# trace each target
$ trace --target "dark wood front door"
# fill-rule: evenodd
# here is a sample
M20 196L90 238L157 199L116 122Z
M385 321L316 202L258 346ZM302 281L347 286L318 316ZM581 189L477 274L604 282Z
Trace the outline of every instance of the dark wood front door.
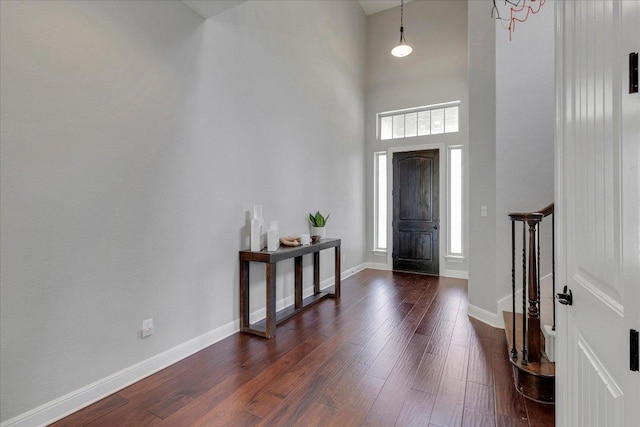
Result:
M439 150L433 150L419 151L393 154L393 269L400 270L438 275L439 271Z

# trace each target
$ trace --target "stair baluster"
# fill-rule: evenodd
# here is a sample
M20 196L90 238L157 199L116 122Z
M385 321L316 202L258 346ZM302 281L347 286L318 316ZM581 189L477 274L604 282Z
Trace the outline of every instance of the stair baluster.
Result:
M526 227L525 222L523 222L522 247L523 263L522 267L523 275L522 288L523 286L522 295L522 305L523 313L527 313L526 302L526 298L527 294L526 289L526 273L527 269L526 260ZM522 350L522 364L525 365L528 363L527 352L527 316L523 314L523 332L522 341L523 345Z
M512 251L511 258L512 263L511 280L513 314L505 312L505 327L508 323L512 330L508 335L510 358L514 368L514 378L518 391L527 397L543 402L554 402L554 364L549 361L544 352L541 325L541 307L548 299L541 299L541 279L540 274L541 252L541 231L540 224L544 217L552 214L555 206L551 204L539 212L525 213L512 213L508 215L511 222ZM522 314L516 312L516 292L517 288L516 277L516 222L522 222ZM553 294L555 294L555 239L552 239L552 272ZM552 299L553 309L553 328L555 328L555 305ZM520 331L517 331L518 323L517 316L522 318ZM555 227L552 221L552 235L555 236ZM548 345L553 345L553 341L549 341Z
M511 224L512 246L512 306L512 313L515 313L512 317L512 338L511 359L516 360L518 357L518 352L516 346L516 318L515 314L516 310L516 303L515 299L516 289L515 266L515 221L512 221Z
M555 262L555 214L552 217L552 298L555 298L556 292L556 285ZM555 331L556 327L556 308L555 301L554 299L552 304L553 314L553 321L552 330Z
M538 266L536 258L536 238L537 226L542 218L542 214L532 214L535 218L528 220L529 230L529 255L528 260L529 262L528 281L527 285L528 289L528 298L529 306L527 316L528 332L527 336L528 346L528 362L539 362L541 354L540 341L540 318L539 303L538 280Z

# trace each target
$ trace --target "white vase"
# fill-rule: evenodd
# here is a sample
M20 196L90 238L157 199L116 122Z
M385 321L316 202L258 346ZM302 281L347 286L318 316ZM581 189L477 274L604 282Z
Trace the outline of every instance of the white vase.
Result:
M261 251L264 246L263 241L264 221L262 217L262 205L253 205L253 217L251 221L251 226L250 247L251 251Z
M311 235L314 236L319 236L323 238L326 237L325 234L325 227L313 227L312 225L311 230Z
M277 221L271 221L269 229L267 232L267 250L270 252L276 251L280 246L278 225Z

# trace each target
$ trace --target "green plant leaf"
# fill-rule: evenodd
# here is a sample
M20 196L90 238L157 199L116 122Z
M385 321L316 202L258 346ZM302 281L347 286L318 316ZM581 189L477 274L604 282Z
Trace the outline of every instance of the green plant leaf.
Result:
M325 218L318 210L315 215L314 215L310 213L309 215L309 219L313 227L324 227L330 215L330 214Z

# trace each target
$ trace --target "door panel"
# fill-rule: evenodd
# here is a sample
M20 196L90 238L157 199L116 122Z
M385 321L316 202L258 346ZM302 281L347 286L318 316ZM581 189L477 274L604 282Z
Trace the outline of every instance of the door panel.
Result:
M579 351L577 353L576 374L579 379L577 383L579 395L577 400L578 404L578 412L577 425L584 426L615 426L622 425L620 416L622 412L623 394L621 389L598 358L591 349L589 345L579 337L577 343Z
M432 221L433 217L432 212L433 204L431 199L432 191L432 182L433 158L410 157L399 160L397 164L400 186L399 190L400 196L399 200L400 204L399 220L404 221Z
M556 2L558 40L556 45L558 113L557 145L558 171L557 202L560 222L558 230L560 278L573 292L573 303L558 319L561 356L558 361L558 424L576 426L613 426L636 425L640 395L640 375L629 371L629 328L637 324L639 311L637 298L640 279L638 272L640 239L638 235L638 143L640 139L638 94L628 95L626 39L638 40L640 3L600 0L585 2ZM630 25L623 25L623 16L631 16Z
M394 214L393 225L393 267L397 270L412 271L433 274L439 274L439 150L425 150L421 151L394 154L393 161L393 210Z
M403 242L409 242L409 243L400 247L397 253L399 258L410 259L432 259L433 233L419 232L399 231L399 240Z

